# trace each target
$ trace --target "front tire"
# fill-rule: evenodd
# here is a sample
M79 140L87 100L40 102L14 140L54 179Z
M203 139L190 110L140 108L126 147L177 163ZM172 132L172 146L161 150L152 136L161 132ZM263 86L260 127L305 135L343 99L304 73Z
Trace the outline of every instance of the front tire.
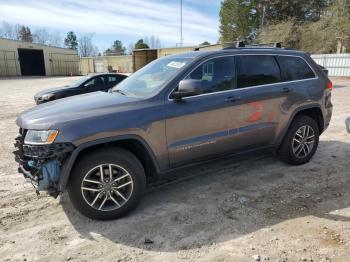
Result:
M120 148L105 148L92 153L87 154L80 159L73 169L68 186L68 193L73 206L82 214L90 218L100 220L107 220L119 218L124 216L136 208L145 190L146 182L145 173L143 167L138 158L128 151Z
M317 149L319 141L319 130L318 126L316 122L313 118L306 116L302 115L296 117L293 121L283 141L279 150L279 155L282 161L292 165L300 165L310 161Z

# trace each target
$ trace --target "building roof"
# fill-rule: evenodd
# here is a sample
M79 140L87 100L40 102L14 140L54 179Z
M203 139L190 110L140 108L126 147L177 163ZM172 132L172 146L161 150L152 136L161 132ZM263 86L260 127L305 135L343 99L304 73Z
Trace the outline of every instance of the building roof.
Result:
M60 47L47 45L43 44L36 43L30 42L26 42L24 41L11 39L5 38L0 37L0 41L4 40L5 41L10 41L15 42L19 44L27 44L34 45L40 47L56 48L66 50L75 51L77 50L74 50L67 48Z

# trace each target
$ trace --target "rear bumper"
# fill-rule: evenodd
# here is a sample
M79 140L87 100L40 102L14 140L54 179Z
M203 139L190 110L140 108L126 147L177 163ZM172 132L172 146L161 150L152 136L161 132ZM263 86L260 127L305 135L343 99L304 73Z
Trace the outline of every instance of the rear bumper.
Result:
M323 131L325 131L328 127L330 123L332 117L333 111L333 105L331 100L332 96L331 92L329 90L326 94L324 104L323 110L324 122L324 127Z

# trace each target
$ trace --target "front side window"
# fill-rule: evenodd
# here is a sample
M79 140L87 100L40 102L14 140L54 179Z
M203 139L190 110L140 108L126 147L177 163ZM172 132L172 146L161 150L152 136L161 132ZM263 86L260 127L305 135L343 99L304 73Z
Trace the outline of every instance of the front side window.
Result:
M300 57L288 56L277 56L278 63L280 64L282 72L283 81L287 81L300 80L313 78L316 76L315 75L308 64L301 58Z
M102 76L98 76L100 77L96 77L92 79L84 84L85 87L90 86L103 85L104 83L104 77Z
M186 79L193 79L202 81L202 86L204 90L204 93L209 93L229 90L234 88L235 78L235 70L234 57L230 56L231 57L225 57L215 58L205 62L194 70L191 74L186 77Z
M261 85L276 83L281 81L280 76L280 72L279 67L274 56L266 55L241 55L236 57L237 75L237 87L242 88Z

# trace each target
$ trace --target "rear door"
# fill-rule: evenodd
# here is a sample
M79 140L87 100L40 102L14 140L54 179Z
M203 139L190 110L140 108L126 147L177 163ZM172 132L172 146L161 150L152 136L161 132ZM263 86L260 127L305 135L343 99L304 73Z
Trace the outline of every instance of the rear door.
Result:
M239 55L236 56L237 88L234 95L240 99L236 106L240 115L229 115L230 121L229 134L232 136L230 142L236 151L243 151L269 145L275 143L275 139L281 128L280 121L284 118L290 106L290 96L293 87L281 85L281 71L274 55ZM238 124L238 130L236 129Z
M204 94L184 98L178 101L170 99L166 101L166 127L167 147L169 155L170 165L173 167L187 163L196 160L203 160L212 156L224 153L230 150L228 143L228 116L232 114L232 107L234 104L228 100L230 93L234 91L235 78L234 57L232 56L213 58L204 62L185 78L201 80L205 90Z

